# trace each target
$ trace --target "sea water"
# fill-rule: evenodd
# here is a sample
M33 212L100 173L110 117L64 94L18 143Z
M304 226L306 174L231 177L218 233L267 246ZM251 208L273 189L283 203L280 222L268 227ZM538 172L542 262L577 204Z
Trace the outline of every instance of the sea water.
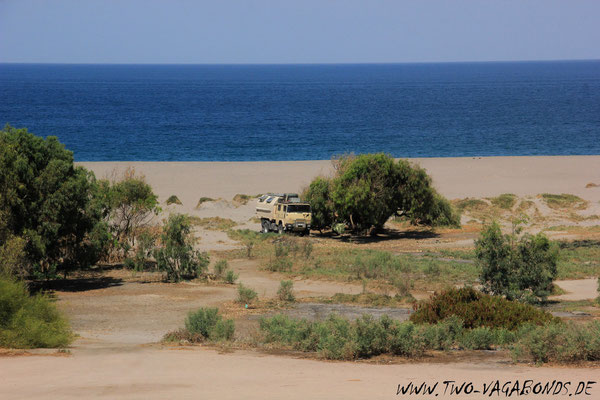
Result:
M554 62L322 65L78 65L0 64L0 123L25 128L40 136L54 135L72 151L77 161L141 160L154 161L188 161L303 160L328 159L337 154L348 153L385 152L397 157L432 157L522 155L571 155L600 154L600 61L564 61Z

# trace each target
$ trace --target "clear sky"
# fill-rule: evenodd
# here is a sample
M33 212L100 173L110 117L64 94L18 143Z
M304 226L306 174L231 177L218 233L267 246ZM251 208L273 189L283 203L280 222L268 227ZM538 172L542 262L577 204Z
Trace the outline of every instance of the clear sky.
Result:
M522 60L600 59L600 0L354 0L212 0L0 0L0 62L71 63L341 63Z

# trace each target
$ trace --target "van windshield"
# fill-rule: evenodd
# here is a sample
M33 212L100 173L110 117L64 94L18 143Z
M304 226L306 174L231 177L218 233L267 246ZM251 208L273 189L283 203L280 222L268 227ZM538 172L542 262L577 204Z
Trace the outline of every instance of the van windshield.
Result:
M287 212L292 213L294 212L299 213L310 213L311 211L310 206L308 205L288 205L287 210Z

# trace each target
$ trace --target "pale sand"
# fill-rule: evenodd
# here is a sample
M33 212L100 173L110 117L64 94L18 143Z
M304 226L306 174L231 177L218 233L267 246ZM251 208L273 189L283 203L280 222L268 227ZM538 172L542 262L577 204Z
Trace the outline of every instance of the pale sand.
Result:
M509 398L504 394L492 396L472 394L467 396L443 394L443 380L453 380L459 383L472 382L479 391L484 384L499 379L501 385L509 381L520 380L521 386L526 379L545 382L554 380L569 381L572 394L580 381L598 381L599 372L598 368L588 369L514 366L507 363L481 361L450 363L412 363L396 365L379 365L351 362L327 362L257 354L240 351L227 354L218 354L211 350L197 349L193 350L141 349L120 352L76 354L71 357L32 357L0 358L2 377L0 384L0 399L72 399L76 398L135 399L312 399L462 399ZM425 382L433 385L438 382L438 396L396 395L398 384L405 385L412 381L418 384ZM600 399L600 383L591 385L590 396L580 395L571 398ZM545 399L566 398L563 391L561 396L518 396L514 394L510 398Z
M436 188L447 198L485 197L494 196L504 193L513 193L520 196L548 193L565 193L574 194L590 201L600 201L600 187L585 188L588 183L600 184L600 156L542 156L538 157L434 158L411 159L411 161L424 167L432 177ZM192 211L201 196L231 200L236 193L253 194L271 192L297 192L310 183L315 176L332 174L331 162L327 160L314 161L254 162L85 162L79 164L93 170L98 178L109 176L114 169L122 171L129 166L144 174L163 202L173 193L182 200L184 210Z

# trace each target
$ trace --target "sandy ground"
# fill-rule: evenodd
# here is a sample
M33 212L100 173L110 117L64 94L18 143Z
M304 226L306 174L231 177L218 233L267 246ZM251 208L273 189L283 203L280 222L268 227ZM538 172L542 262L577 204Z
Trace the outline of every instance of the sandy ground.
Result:
M424 167L433 178L434 186L445 196L451 199L459 198L496 196L503 193L512 193L522 196L544 193L567 193L577 195L589 201L599 202L600 198L600 187L585 188L588 183L600 184L600 156L541 156L537 157L434 158L409 159ZM173 193L183 201L182 211L193 212L198 200L203 196L230 200L238 193L251 195L269 192L298 192L317 175L328 175L332 173L331 161L326 160L313 161L259 162L92 162L78 163L95 172L98 178L109 177L115 171L123 171L128 167L134 167L137 172L144 174L163 202Z
M385 365L346 362L336 363L267 355L240 351L224 354L204 349L179 350L148 348L139 348L129 352L111 353L84 353L76 351L69 357L32 357L0 358L1 381L0 386L0 399L72 399L76 398L139 399L385 399L399 398L410 399L482 399L491 397L474 394L465 396L444 394L442 381L472 382L480 391L484 384L498 379L500 383L531 380L544 382L558 380L571 382L571 394L579 381L598 381L600 369L587 369L513 366L505 362L490 360L444 364L416 363ZM408 385L411 381L420 385L423 381L432 385L438 382L437 396L396 395L398 385ZM590 396L582 395L569 398L600 399L600 384L596 383L588 392ZM546 396L522 397L514 395L510 398L553 399L568 396ZM503 395L491 398L508 398Z
M163 347L154 343L166 332L180 327L188 310L203 306L221 306L235 298L235 287L218 284L210 285L193 283L163 284L150 274L133 277L126 271L112 271L101 280L82 281L72 287L58 288L59 305L67 314L80 337L66 356L35 350L31 356L0 356L0 399L56 399L79 398L142 399L188 398L243 399L287 398L296 399L434 398L425 396L396 395L397 384L426 382L443 386L442 380L472 381L477 385L497 379L502 383L519 379L578 381L597 380L600 370L596 368L532 367L511 364L505 355L482 352L465 360L448 358L447 362L421 363L394 360L395 364L356 362L336 363L303 359L295 355L269 355L259 352L239 350L224 354L200 347L186 348ZM332 173L330 161L302 161L296 162L211 163L156 163L122 162L80 163L95 172L98 178L109 177L130 167L143 174L155 190L166 212L183 212L200 217L218 216L232 219L242 226L252 228L253 204L235 205L230 202L237 193L252 195L271 191L298 192L316 175ZM511 192L521 196L534 196L541 193L572 193L596 205L600 199L600 187L585 188L588 183L600 183L600 156L578 157L513 157L422 159L411 160L428 169L439 191L448 198L484 197ZM253 260L235 260L230 263L243 282L255 288L262 298L275 295L281 277L262 271ZM360 285L298 279L294 284L297 297L328 296L338 292L360 293ZM408 243L401 251L460 243L473 243L469 233L458 233L447 236L384 241L371 244L375 248L385 248L394 242ZM227 250L239 246L224 233L199 229L200 248L204 250ZM559 282L567 292L561 299L595 298L595 279ZM435 398L472 399L489 398L479 395L445 395L440 390ZM180 206L165 206L164 201L174 193L184 203ZM204 196L223 199L196 207L199 198ZM600 384L591 389L592 396L573 396L600 400ZM557 396L536 396L541 399Z

